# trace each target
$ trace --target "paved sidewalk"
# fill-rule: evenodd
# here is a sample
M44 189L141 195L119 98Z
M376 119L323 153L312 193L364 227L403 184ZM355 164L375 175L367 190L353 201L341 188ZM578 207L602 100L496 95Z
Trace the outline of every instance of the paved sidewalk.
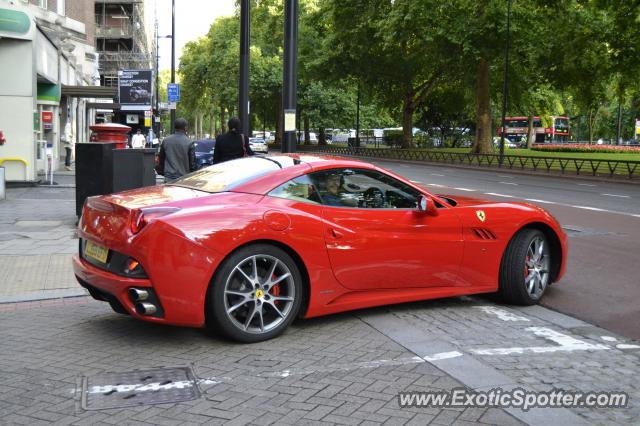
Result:
M75 191L73 187L74 177L72 172L63 172L55 175L53 180L61 186L43 187L6 188L7 199L0 202L0 303L29 300L34 300L86 294L78 285L72 272L69 256L77 251L78 244L75 232L76 219L75 214Z

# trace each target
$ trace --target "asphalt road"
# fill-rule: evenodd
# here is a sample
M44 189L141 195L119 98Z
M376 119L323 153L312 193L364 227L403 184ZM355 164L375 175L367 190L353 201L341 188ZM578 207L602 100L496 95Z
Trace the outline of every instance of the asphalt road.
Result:
M569 257L566 276L550 288L541 303L546 306L634 339L640 340L640 276L636 268L640 263L640 185L605 181L592 181L567 177L535 176L489 171L395 162L375 161L379 166L389 169L425 186L435 193L476 196L499 201L526 201L544 207L558 219L569 236Z

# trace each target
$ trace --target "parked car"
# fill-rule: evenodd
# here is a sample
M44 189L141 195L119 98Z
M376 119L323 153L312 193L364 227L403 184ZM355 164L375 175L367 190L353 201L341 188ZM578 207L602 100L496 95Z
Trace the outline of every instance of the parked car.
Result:
M197 168L200 169L209 166L213 164L213 157L215 149L215 139L205 139L194 142L196 159Z
M266 142L265 139L261 138L249 138L249 144L254 153L264 153L264 154L268 153L268 147Z
M508 303L527 305L537 304L549 286L562 278L567 262L567 236L555 218L541 207L522 202L499 202L464 196L435 194L403 177L366 162L327 156L285 154L247 157L213 165L169 183L113 194L87 198L78 227L79 253L72 258L75 276L94 298L109 302L114 310L151 323L210 328L241 342L260 342L279 335L298 317L308 318L381 305L481 293L498 293ZM108 319L95 318L92 327L98 327Z

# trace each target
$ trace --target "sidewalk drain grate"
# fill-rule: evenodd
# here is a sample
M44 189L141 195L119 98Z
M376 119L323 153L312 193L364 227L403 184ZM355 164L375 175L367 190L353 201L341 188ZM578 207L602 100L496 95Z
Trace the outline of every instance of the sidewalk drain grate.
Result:
M105 373L82 378L82 409L87 410L99 410L130 407L134 406L183 402L199 398L200 394L195 376L190 368L186 367L178 368L158 368L146 370L139 370L117 373Z

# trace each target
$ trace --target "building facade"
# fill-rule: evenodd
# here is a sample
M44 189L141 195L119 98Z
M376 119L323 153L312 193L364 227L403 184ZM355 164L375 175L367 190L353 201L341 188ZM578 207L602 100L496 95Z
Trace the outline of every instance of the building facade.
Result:
M96 0L94 8L95 14L95 44L99 59L100 84L109 87L118 87L119 71L124 70L148 70L153 68L153 28L152 21L155 10L155 5L154 1L132 0ZM114 122L131 126L135 130L140 128L144 131L148 130L145 125L145 109L123 111L117 101L98 110L98 120L108 122Z
M0 82L0 129L5 133L6 143L0 147L0 164L5 167L7 181L32 182L46 179L46 174L63 166L66 153L61 139L65 126L69 123L74 142L83 142L89 139L89 125L95 121L94 112L86 105L93 100L85 96L71 95L64 92L69 89L99 84L98 65L94 42L93 0L0 0L0 60L3 70Z

